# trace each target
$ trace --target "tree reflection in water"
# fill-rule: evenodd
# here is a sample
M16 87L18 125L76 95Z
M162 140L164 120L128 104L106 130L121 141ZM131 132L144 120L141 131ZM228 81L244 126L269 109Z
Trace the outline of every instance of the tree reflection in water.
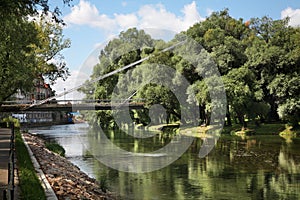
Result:
M90 146L101 149L99 145L101 140L98 134L92 134L94 137L88 137L88 128L80 128L78 133L74 133L74 126L81 126L75 123L75 125L59 126L53 127L46 130L34 130L34 132L42 134L50 139L54 139L66 149L66 156L83 170L100 181L104 179L109 189L125 199L211 199L284 199L293 200L300 199L300 137L293 138L287 144L286 139L279 136L253 136L244 138L228 136L223 136L219 139L215 148L211 151L209 155L202 159L198 157L199 150L202 144L201 138L197 138L183 156L172 164L162 169L149 173L138 174L121 172L109 168L103 165L96 159L92 156L88 150ZM107 135L110 140L123 149L134 152L151 152L160 148L170 142L172 134L165 135L157 134L155 137L146 139L138 139L128 136L124 133L117 131L108 131Z
M300 144L294 143L287 144L284 139L277 136L254 136L242 139L237 137L225 137L220 138L214 150L206 157L202 159L198 159L198 153L202 143L200 138L196 139L188 150L181 158L171 165L160 170L149 173L139 174L119 172L108 168L96 161L95 173L105 170L112 191L119 193L123 198L130 199L300 199L300 165L299 158L300 149L294 148ZM123 133L114 132L114 141L122 147L135 152L149 152L162 146L171 140L160 135L149 140L137 140L124 137Z

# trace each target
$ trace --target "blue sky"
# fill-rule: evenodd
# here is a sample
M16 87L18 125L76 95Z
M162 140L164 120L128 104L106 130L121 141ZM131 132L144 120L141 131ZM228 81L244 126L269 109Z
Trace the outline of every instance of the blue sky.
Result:
M70 49L62 51L72 75L66 82L59 81L53 87L58 93L63 92L63 88L69 89L81 83L88 76L87 74L95 63L97 52L91 56L91 54L99 45L104 44L113 36L130 27L137 27L143 29L151 28L171 30L175 33L186 29L195 23L205 19L213 11L219 11L228 8L231 16L235 18L242 18L246 21L251 18L256 17L261 17L266 15L275 19L280 19L287 16L291 17L290 25L296 26L300 24L300 1L296 0L280 0L276 1L272 0L253 0L249 1L237 0L183 0L179 1L171 0L110 0L76 0L71 3L72 7L62 6L62 0L50 0L51 5L59 5L62 11L62 16L67 25L64 29L64 33L65 37L71 39L72 44ZM69 94L68 99L74 96Z

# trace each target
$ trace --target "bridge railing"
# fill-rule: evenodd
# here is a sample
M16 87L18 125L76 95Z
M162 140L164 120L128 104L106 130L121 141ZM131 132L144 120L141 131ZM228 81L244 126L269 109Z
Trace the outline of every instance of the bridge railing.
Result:
M18 100L14 101L5 101L1 102L1 105L7 105L22 104L32 104L33 102L34 101L24 100Z
M53 104L58 103L56 104L63 103L61 104L66 103L64 104L69 103L73 104L82 103L110 103L113 101L110 99L89 99L73 100L69 99L71 100L59 100L49 101L49 103ZM144 103L145 101L145 99L119 99L117 100L113 100L114 103L122 103L126 102L131 103ZM20 100L22 101L5 101L1 102L3 106L4 105L9 105L22 104L26 105L27 104L32 104L36 102L34 101L24 101Z
M86 109L87 110L99 109L106 110L113 109L111 108L117 109L120 107L128 106L133 107L139 107L139 108L143 107L146 101L143 99L120 99L111 101L110 99L95 99L91 100L67 100L59 101L55 103L51 103L39 104L35 106L30 106L34 104L2 104L0 108L1 112L12 112L17 114L21 112L32 111L59 111L57 110L63 111L73 109L71 108L82 110Z

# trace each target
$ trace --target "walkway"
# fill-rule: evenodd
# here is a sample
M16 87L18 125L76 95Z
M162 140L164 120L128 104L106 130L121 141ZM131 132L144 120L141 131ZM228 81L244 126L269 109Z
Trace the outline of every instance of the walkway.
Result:
M9 154L10 142L11 130L6 128L0 128L0 200L4 199L3 198L3 190L5 190L7 188L8 184L8 172Z

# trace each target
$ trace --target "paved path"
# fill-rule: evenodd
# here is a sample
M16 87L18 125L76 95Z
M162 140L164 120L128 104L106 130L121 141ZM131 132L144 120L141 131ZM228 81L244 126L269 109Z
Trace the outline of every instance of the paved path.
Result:
M3 189L4 191L7 187L8 183L8 171L9 153L10 141L11 131L10 129L2 128L0 128L0 200L4 199L3 198Z

